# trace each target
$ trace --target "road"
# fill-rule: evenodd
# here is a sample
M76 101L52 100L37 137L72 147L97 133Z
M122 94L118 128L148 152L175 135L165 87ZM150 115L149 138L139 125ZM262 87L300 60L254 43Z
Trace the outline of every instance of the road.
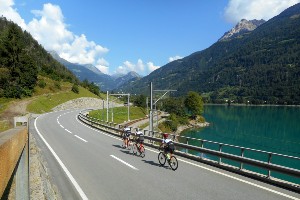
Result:
M207 165L179 157L179 166L177 170L173 171L168 167L160 167L157 159L158 151L150 148L146 148L146 156L143 158L131 155L128 151L120 148L121 139L86 126L77 119L78 110L69 110L50 113L39 116L34 122L30 124L30 130L37 140L48 163L52 178L57 186L60 190L64 199L111 199L109 200L129 199L133 200L138 199L150 200L157 199L174 200L178 199L213 200L226 199L235 200L248 199L259 200L300 199L300 194L270 185Z

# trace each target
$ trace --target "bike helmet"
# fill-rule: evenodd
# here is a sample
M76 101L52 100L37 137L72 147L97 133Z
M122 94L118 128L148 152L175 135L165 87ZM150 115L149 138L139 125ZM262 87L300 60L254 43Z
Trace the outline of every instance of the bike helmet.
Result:
M164 133L163 136L164 139L168 138L168 134L166 133Z

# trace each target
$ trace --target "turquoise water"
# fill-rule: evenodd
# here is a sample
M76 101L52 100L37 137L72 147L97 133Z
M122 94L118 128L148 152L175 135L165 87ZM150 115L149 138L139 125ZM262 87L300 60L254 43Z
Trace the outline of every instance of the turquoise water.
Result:
M261 150L288 155L293 156L300 157L300 107L268 106L222 106L209 105L205 107L204 117L210 124L210 126L202 129L185 131L183 135L190 137L198 138L229 144ZM300 161L292 159L283 159L282 157L274 156L272 158L272 163L278 164L293 168L300 169ZM255 153L246 151L244 156L257 159L268 162L268 155L260 153ZM290 177L278 173L272 172L272 176L288 180L300 184L299 178ZM240 155L240 150L226 147L223 147L223 151L237 155ZM267 175L267 170L263 170L250 166L244 165L245 169L250 169ZM203 147L218 150L218 145L207 145ZM231 162L223 159L222 162L229 163L239 167L239 163ZM219 158L207 155L209 157L215 160ZM200 145L194 142L189 144L196 145Z

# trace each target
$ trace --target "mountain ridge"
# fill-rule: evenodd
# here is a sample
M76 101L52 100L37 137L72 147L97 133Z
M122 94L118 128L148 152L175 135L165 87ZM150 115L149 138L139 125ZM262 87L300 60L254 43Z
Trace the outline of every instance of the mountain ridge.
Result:
M300 67L300 37L300 18L296 16L300 15L300 4L296 4L259 26L248 34L244 34L240 37L236 37L229 40L218 41L205 50L195 52L188 56L180 60L171 62L161 67L138 81L124 85L120 89L127 92L134 93L141 93L145 94L149 93L149 81L153 82L154 88L159 89L177 89L176 96L184 95L190 90L194 90L203 94L208 102L224 102L225 99L234 99L238 102L247 102L260 103L265 102L275 104L300 104Z
M82 81L86 79L91 82L92 82L98 86L103 91L111 91L121 86L129 81L133 81L139 79L141 76L135 72L131 71L126 74L116 74L116 76L112 76L105 74L93 65L91 64L85 64L81 65L81 64L72 63L62 58L54 51L49 51L49 52L52 56L52 57L65 66L70 70Z
M259 26L266 22L266 21L262 19L260 20L255 20L257 19L251 20L242 19L240 22L239 21L235 27L234 27L229 31L225 33L224 34L219 40L220 41L228 40L239 36L243 34L248 33L254 30Z

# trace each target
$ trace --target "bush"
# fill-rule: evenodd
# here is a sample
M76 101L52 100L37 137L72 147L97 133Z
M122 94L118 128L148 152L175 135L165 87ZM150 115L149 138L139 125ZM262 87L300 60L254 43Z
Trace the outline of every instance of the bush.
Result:
M74 84L72 87L72 91L77 94L79 93L79 89L78 85Z
M43 79L38 82L38 86L41 88L45 88L46 87L46 83Z
M55 88L61 90L61 87L60 82L55 82L54 85Z

